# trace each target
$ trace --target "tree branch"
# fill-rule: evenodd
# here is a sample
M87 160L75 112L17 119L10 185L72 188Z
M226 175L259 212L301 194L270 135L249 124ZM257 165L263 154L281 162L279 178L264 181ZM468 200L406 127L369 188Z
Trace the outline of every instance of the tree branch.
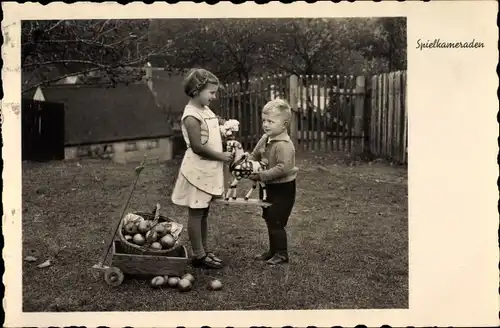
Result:
M63 24L64 20L59 20L57 23L50 27L45 30L44 33L47 33L51 31L61 24L62 22Z
M23 69L29 68L34 66L37 67L56 64L85 64L97 66L101 68L109 67L107 66L93 61L81 60L72 60L65 59L61 60L55 60L43 62L30 63L30 64L23 65Z

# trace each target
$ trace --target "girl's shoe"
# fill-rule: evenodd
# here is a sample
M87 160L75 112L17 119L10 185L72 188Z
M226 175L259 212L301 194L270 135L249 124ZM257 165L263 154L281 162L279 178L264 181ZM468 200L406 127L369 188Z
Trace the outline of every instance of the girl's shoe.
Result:
M208 257L215 262L219 262L219 263L223 264L223 260L219 258L212 252L207 252L206 255Z
M272 265L276 265L289 262L289 259L287 255L276 253L273 257L266 261L267 264Z
M262 261L266 261L272 258L274 254L272 251L267 251L263 253L255 256L255 259L258 260Z
M212 269L221 269L223 266L223 264L214 260L210 257L206 255L204 257L200 258L194 258L190 261L194 267L202 267Z

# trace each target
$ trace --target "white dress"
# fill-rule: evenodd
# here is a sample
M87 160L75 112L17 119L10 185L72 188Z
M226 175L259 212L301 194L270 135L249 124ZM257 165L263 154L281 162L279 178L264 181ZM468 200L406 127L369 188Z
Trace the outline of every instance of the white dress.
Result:
M213 197L222 195L224 190L224 185L223 162L206 159L194 153L190 147L187 131L183 121L185 117L191 116L200 121L201 129L201 142L215 151L222 152L222 140L220 132L218 119L214 113L206 106L203 110L187 104L181 119L181 126L183 137L186 143L187 147L173 191L171 198L174 204L181 206L186 206L192 208L204 208L208 207Z

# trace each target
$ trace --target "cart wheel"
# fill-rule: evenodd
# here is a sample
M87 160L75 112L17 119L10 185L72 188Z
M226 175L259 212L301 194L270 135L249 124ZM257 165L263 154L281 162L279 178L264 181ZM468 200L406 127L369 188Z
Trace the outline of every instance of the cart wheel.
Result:
M104 279L109 286L115 287L120 286L124 279L124 275L122 271L118 268L114 267L107 268L104 274Z

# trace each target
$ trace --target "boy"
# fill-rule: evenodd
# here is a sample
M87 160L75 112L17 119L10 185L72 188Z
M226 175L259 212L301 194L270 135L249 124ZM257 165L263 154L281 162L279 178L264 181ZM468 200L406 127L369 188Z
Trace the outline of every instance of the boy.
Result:
M268 200L272 205L267 208L263 208L263 217L267 226L269 241L269 250L257 256L256 259L265 261L269 264L274 265L288 262L287 237L285 228L295 202L296 188L296 178L298 169L295 165L295 148L288 134L287 129L290 123L292 113L289 104L281 99L275 99L265 105L262 112L262 125L265 133L255 147L249 158L253 160L261 160L268 163L268 169L253 175L249 179L265 182L267 189ZM262 190L259 195L262 199Z

